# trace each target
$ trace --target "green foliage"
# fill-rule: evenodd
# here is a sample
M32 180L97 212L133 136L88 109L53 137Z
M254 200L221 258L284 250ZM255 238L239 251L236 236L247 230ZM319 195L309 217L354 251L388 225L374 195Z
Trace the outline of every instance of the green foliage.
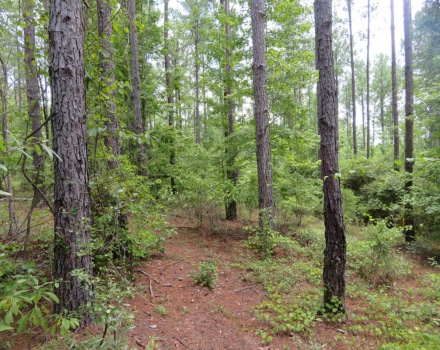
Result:
M397 343L387 343L379 346L378 350L411 350L415 349L426 350L436 350L440 348L440 335L433 335L428 333L418 332L409 332L408 336L409 340L407 343L395 342Z
M217 268L214 261L205 262L207 261L202 261L199 266L198 271L191 274L190 275L194 280L196 284L207 287L211 290L215 288L216 283L218 279Z
M272 334L290 334L291 332L307 334L314 325L316 321L319 302L315 295L301 294L287 298L281 294L277 293L272 293L268 295L268 300L263 301L257 308L257 312L258 318L263 320L269 323Z
M125 335L134 328L134 312L127 310L125 306L127 299L134 297L134 291L129 282L120 279L117 275L116 270L108 268L101 268L100 275L92 278L90 284L94 285L93 293L95 298L93 304L87 305L94 320L94 322L102 331L101 335L96 335L84 337L78 337L73 333L62 333L62 337L53 340L43 346L45 350L50 349L56 350L61 348L90 349L99 349L103 350L118 349L128 349L128 340ZM75 272L79 279L84 278L88 279L91 277L82 271Z
M371 217L377 219L386 219L391 224L400 224L406 193L404 189L404 184L406 180L406 176L405 172L397 172L392 169L392 161L384 163L383 158L371 159L358 158L341 163L343 190L345 194L343 207L345 207L344 211L348 213L350 218L354 221L363 220L366 224ZM353 213L356 213L357 220L353 220ZM347 211L347 206L352 206ZM350 193L346 189L353 191ZM347 196L348 202L345 202Z
M376 225L371 225L363 229L365 237L361 238L348 240L347 245L347 261L349 271L354 272L364 279L373 283L380 284L390 283L399 277L410 273L410 266L396 247L403 244L403 236L400 228L388 228L384 221L377 221Z
M153 252L163 252L163 245L165 238L173 232L169 229L165 217L162 213L163 209L151 194L148 184L141 176L136 175L134 168L128 164L123 164L120 168L105 176L100 176L91 181L92 195L92 204L93 254L96 264L105 266L107 262L115 259L124 261L129 258L135 259L148 258ZM130 216L130 227L128 220Z
M62 315L52 315L50 308L53 302L58 303L59 301L53 291L54 286L57 287L57 284L46 280L39 272L33 261L18 265L10 261L4 252L4 247L1 245L0 262L0 295L3 295L0 299L0 332L10 330L19 333L24 331L31 326L35 326L47 330L54 334L59 330L64 333L79 326L79 320L73 317L67 318Z
M161 315L166 315L170 312L162 305L158 305L155 309L155 312Z

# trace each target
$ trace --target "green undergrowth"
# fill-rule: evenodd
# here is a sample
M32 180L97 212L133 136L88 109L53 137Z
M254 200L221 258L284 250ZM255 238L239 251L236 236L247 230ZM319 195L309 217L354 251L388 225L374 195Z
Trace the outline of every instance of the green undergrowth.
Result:
M336 330L334 340L329 340L332 346L342 344L355 347L363 343L368 343L381 349L438 349L440 324L440 269L435 260L430 261L433 265L431 271L423 275L413 273L415 261L407 251L400 228L388 228L385 222L378 221L375 225L365 226L348 226L347 231L347 257L346 280L347 311L346 315L325 314L323 306L322 267L324 244L324 233L322 228L305 227L297 228L277 239L277 235L273 234L273 254L265 259L246 257L235 265L240 268L240 277L249 282L262 284L266 298L253 309L262 326L254 332L260 336L262 345L270 344L275 336L286 335L309 342L314 337L315 329L324 323ZM245 246L251 249L260 249L246 242Z

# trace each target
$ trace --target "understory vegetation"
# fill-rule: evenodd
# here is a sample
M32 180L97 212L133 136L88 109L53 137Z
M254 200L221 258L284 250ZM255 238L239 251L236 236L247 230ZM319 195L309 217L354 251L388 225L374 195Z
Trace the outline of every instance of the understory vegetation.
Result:
M349 169L342 178L347 226L347 315L329 314L322 304L322 253L325 245L322 220L318 212L320 201L317 181L304 180L301 187L315 194L315 202L301 199L302 193L288 193L286 188L277 192L283 206L277 210L276 220L277 228L262 228L257 225L258 212L246 199L239 202L243 225L242 231L248 238L241 243L249 253L236 258L231 265L243 281L261 285L267 298L260 304L252 310L264 326L251 330L260 336L262 344L270 344L274 337L291 337L299 347L314 349L325 345L316 341L313 334L321 324L333 325L341 331L334 342L342 340L349 349L365 341L382 349L435 349L439 347L440 273L438 243L436 233L435 198L420 197L413 200L417 212L418 238L412 245L404 242L401 213L406 199L400 190L404 175L375 169L376 163L356 160L357 165L345 164ZM0 277L1 281L0 316L0 332L32 335L35 331L60 335L58 339L42 345L43 349L76 348L123 349L128 343L124 336L133 326L134 311L126 311L124 306L138 291L132 287L133 271L141 263L155 254L163 254L166 238L177 233L167 224L174 212L184 213L188 221L207 229L205 234L228 239L228 232L218 207L213 206L214 197L207 195L217 183L205 173L185 172L184 181L197 182L197 191L191 193L187 190L171 195L163 183L145 183L128 168L91 183L93 194L93 239L90 248L94 263L94 302L90 306L96 324L101 325L101 333L86 339L78 339L72 331L77 327L81 313L53 315L50 308L58 301L52 290L58 286L49 278L52 261L51 213L45 208L34 210L34 228L24 254L22 234L0 245ZM221 256L194 267L191 277L202 287L215 290ZM24 218L28 209L28 201L19 205L19 218ZM282 200L282 196L299 199L290 206ZM421 176L435 166L430 162L417 176ZM416 188L419 193L433 193L420 184ZM165 316L169 311L161 305L157 312ZM6 206L2 205L2 221L7 214ZM307 203L307 207L298 212L300 202ZM89 278L81 271L77 271L78 277ZM242 183L243 193L247 193L247 187ZM12 339L7 342L12 348Z

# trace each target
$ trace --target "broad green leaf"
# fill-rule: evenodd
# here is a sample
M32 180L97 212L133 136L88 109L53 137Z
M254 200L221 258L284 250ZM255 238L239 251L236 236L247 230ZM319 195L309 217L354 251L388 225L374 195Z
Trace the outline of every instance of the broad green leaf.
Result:
M5 331L13 330L14 328L9 326L2 323L0 323L0 332Z

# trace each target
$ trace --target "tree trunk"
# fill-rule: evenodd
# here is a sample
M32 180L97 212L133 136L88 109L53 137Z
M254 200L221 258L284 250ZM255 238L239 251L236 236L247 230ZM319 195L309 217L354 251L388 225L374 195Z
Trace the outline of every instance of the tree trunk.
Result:
M230 15L229 0L222 0L220 1L223 6L226 19L225 26L225 60L226 64L225 79L224 102L226 105L226 109L228 124L225 134L227 146L225 151L226 155L226 175L227 179L234 187L237 185L238 171L235 167L235 161L236 153L235 148L231 146L231 137L234 132L235 116L234 105L234 101L232 97L233 90L232 92L233 75L231 66L232 36L231 26L228 17ZM235 199L229 198L226 207L226 220L237 220L237 203ZM231 196L229 192L227 197Z
M370 0L368 0L367 8L368 16L367 14L368 19L367 38L367 51L366 74L366 85L367 93L366 100L367 98L366 105L367 124L366 133L366 155L367 159L371 157L370 142L370 86L370 48L371 26L371 9Z
M412 23L411 0L404 0L404 40L405 62L405 171L407 172L409 180L405 184L405 188L408 194L408 197L411 198L413 165L414 165L413 150L413 121L414 117L413 112L413 105L414 101L413 96L413 82L412 37ZM413 218L411 200L409 199L405 206L405 240L412 243L415 239L414 219Z
M134 132L140 140L137 144L139 147L139 174L147 177L147 167L148 159L146 146L143 140L143 132L144 130L142 122L141 109L140 86L139 54L137 30L136 27L136 0L129 0L130 34L130 38L132 54L132 85L133 93L134 127Z
M357 144L356 123L356 100L355 77L355 73L354 52L353 43L352 20L352 14L351 10L352 0L347 0L349 20L350 44L350 55L351 71L352 93L352 120L353 148L354 156L358 155L357 154Z
M2 57L0 57L0 62L3 72L2 81L3 85L3 89L0 88L2 103L2 134L6 149L5 154L8 159L11 155L9 141L9 114L8 107L8 76L6 64ZM8 200L9 227L8 232L8 237L9 237L15 234L17 226L14 204L13 205L12 186L12 176L10 171L8 171L6 177L6 192L9 193Z
M174 101L173 96L173 86L171 76L169 45L169 0L164 0L164 57L166 92L168 108L168 121L170 136L170 151L169 162L172 170L175 164L174 134L175 123L174 119L173 104ZM170 180L170 184L173 195L177 193L174 176L171 176Z
M37 67L35 56L36 45L35 38L35 30L33 1L25 0L23 4L23 15L25 23L24 32L24 55L26 84L27 110L28 117L31 122L33 138L36 139L31 143L41 145L42 135L40 96ZM44 157L43 153L37 153L33 147L32 158L34 170L33 182L34 190L34 198L33 202L36 207L44 204L44 199L40 192L44 193L44 179L42 175L44 168Z
M267 79L265 49L266 51L265 34L265 11L264 0L251 0L251 7L252 36L253 50L253 78L254 100L254 115L256 127L256 150L258 181L259 204L260 214L259 219L260 227L267 225L273 226L274 206L272 183L271 158L269 114L266 89Z
M84 42L85 22L81 0L51 0L50 8L49 37L49 70L51 81L51 94L52 98L51 109L53 140L53 150L59 156L54 158L54 266L53 277L60 285L54 290L60 301L54 308L55 313L80 310L82 316L80 320L81 327L91 323L92 319L86 307L92 298L92 286L89 279L92 273L89 248L90 240L90 203L88 183L88 171L85 90L84 85ZM82 278L73 275L78 272L86 276Z
M393 126L394 164L394 169L398 171L399 170L399 166L397 161L399 160L399 134L398 117L397 94L397 87L396 64L396 59L395 36L395 32L394 9L394 0L390 0L391 24L391 52L392 50L391 59L392 87L392 106Z
M324 292L324 306L327 312L334 313L335 306L338 312L345 313L345 282L346 248L345 230L343 216L340 183L338 176L339 171L338 162L338 137L337 92L335 83L332 50L332 0L315 0L316 62L316 67L319 72L319 78L317 88L318 110L318 128L321 140L319 153L321 161L321 175L323 179L324 205L324 215L326 246L324 253L324 268L323 272Z
M113 56L113 52L112 37L113 33L111 20L112 16L109 0L97 0L98 24L98 31L101 42L100 67L101 67L101 88L107 91L104 103L105 122L107 131L105 142L107 149L111 154L107 162L107 164L110 170L115 169L119 163L118 157L120 156L120 140L117 134L119 126L119 122L116 115L116 106L115 71L115 64Z
M195 68L195 135L196 143L199 144L201 143L201 131L200 110L200 104L199 97L200 99L199 76L199 69L200 71L199 62L199 43L200 39L199 32L199 21L197 18L194 28L194 52L195 58L194 56Z

